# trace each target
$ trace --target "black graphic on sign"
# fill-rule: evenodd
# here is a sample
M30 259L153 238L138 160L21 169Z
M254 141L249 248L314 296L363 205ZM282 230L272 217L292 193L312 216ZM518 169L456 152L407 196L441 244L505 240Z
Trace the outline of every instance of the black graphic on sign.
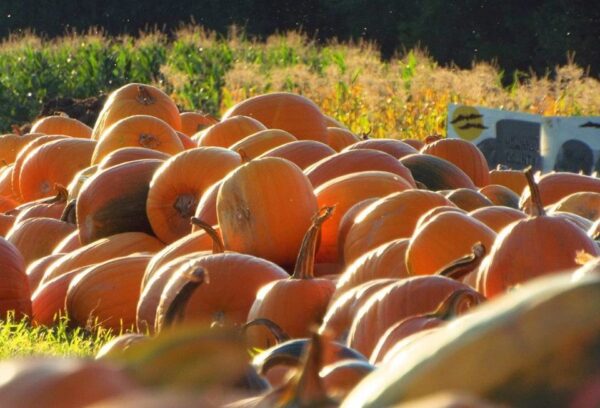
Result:
M571 139L562 144L556 158L554 170L559 171L575 172L576 173L582 171L586 174L591 174L593 163L593 151L587 144L579 140Z
M531 165L535 171L541 169L540 140L540 124L538 123L520 120L508 119L503 119L496 122L496 159L498 164L502 164L514 169L523 169Z

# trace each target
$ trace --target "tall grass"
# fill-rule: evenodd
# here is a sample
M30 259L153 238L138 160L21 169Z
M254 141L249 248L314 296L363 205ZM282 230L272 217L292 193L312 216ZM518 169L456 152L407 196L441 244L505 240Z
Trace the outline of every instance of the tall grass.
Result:
M541 77L522 73L512 86L502 87L503 72L491 63L477 62L471 69L462 70L452 66L440 66L422 50L411 50L384 62L376 46L367 42L317 44L308 37L295 32L273 36L262 42L249 38L234 28L224 37L198 27L187 26L169 36L155 31L142 34L138 37L108 37L101 31L69 36L50 41L28 34L6 40L0 46L0 130L7 131L13 123L19 124L32 121L46 99L66 96L80 98L106 93L128 82L153 83L165 89L183 109L202 110L217 116L236 102L261 93L275 91L297 92L311 98L328 114L339 120L356 132L378 137L399 137L422 138L430 134L444 132L447 103L457 102L550 115L600 115L600 82L572 62L560 67L548 67L548 75Z

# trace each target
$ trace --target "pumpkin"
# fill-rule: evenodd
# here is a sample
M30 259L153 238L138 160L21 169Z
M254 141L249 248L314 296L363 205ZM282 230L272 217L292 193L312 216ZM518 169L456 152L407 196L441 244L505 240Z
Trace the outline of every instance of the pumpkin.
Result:
M300 140L315 140L327 143L327 125L325 119L318 106L308 98L297 94L282 92L274 92L249 98L233 106L223 115L222 120L238 115L243 115L251 117L259 121L268 128L285 130Z
M319 375L328 394L333 396L337 399L341 399L348 395L353 388L368 374L375 370L374 366L362 360L350 359L341 361L324 366L319 373Z
M411 236L420 217L429 210L435 207L448 205L453 206L451 202L439 193L423 190L409 190L393 194L378 200L366 208L357 216L346 237L344 245L344 262L348 265L365 253L389 241L400 238L407 238Z
M0 214L0 235L1 237L5 237L8 232L13 226L16 221L16 217L15 217L11 215L4 214Z
M467 188L459 188L449 192L446 197L458 207L466 211L472 211L478 208L480 208L493 205L493 202L481 193L475 190Z
M539 189L541 202L544 207L558 202L563 198L571 194L581 192L595 192L600 193L600 179L589 176L571 173L557 172L559 173L548 173L541 176L537 184ZM530 213L534 210L535 204L532 203L530 190L526 188L521 196L519 207Z
M103 327L114 330L116 332L129 329L135 326L136 318L136 308L140 294L139 290L143 274L151 256L147 255L130 255L123 257L116 257L89 267L77 275L70 283L66 295L65 307L71 323L80 326L85 326L88 322L96 320Z
M155 253L165 246L157 239L149 235L139 232L125 232L97 240L93 242L64 255L49 266L41 282L44 283L53 278L59 276L76 268L102 262L115 257L128 255L137 252L146 252Z
M87 180L98 172L98 165L94 165L85 168L77 173L73 178L67 187L69 194L68 198L72 200L77 198L82 187Z
M490 206L477 209L469 213L469 215L486 225L497 233L500 233L501 230L508 225L518 220L526 218L526 214L516 209L503 206Z
M321 240L317 254L317 262L338 262L339 253L338 240L338 232L341 219L352 206L368 198L378 198L413 188L405 179L392 173L377 171L365 171L352 173L330 180L315 189L318 207L335 206L335 210L332 216L322 228L321 235Z
M495 185L502 185L510 189L516 194L520 196L527 187L527 180L522 171L518 170L514 170L504 169L499 168L489 171L490 180L490 184Z
M68 288L71 281L80 273L91 265L86 265L74 269L46 281L42 278L38 286L31 296L32 304L32 321L34 325L41 326L50 326L54 324L66 315L65 310L65 301Z
M361 284L375 279L390 278L404 278L409 276L405 261L406 251L410 240L406 238L403 238L390 241L362 255L346 268L340 277L336 285L336 290L331 298L335 300L349 290Z
M31 151L27 156L22 165L19 177L19 190L23 199L29 201L53 195L55 184L67 185L77 172L88 166L90 158L95 147L96 142L88 139L68 138L67 139L55 140L41 145Z
M120 120L104 131L101 138L98 142L91 158L91 164L97 164L105 157L112 152L120 148L127 147L141 147L160 151L169 155L175 154L184 150L183 146L179 138L173 129L165 122L155 117L146 115L133 115Z
M218 123L218 120L210 115L199 112L180 112L181 128L181 132L186 135L190 137L194 136L195 134L212 125Z
M41 133L49 135L65 135L78 138L84 138L88 139L91 138L92 132L91 128L77 119L71 118L65 114L58 114L60 115L49 116L41 118L32 125L30 132L33 133Z
M398 159L407 155L419 153L417 152L419 151L412 146L397 139L371 139L360 141L348 147L344 150L349 151L347 150L369 149L378 150L389 154Z
M195 140L181 132L177 131L175 131L176 134L183 147L184 150L187 150L192 149L198 147L198 146Z
M418 220L415 226L414 231L418 229L424 224L439 214L447 212L454 212L462 214L469 214L464 210L453 206L446 205L442 206L439 206L431 209L423 214Z
M17 248L11 243L4 238L0 238L0 318L4 320L7 319L8 313L14 313L14 317L19 321L24 315L31 316L31 304L29 286L28 280L25 271L25 261Z
M307 337L313 324L319 322L325 313L328 304L335 288L335 284L326 278L313 278L314 262L318 238L321 226L332 214L332 207L326 207L315 217L302 242L293 274L287 279L277 280L261 288L247 316L248 321L260 318L268 319L274 322L293 338ZM249 342L255 347L260 347L264 348L271 343L270 336L265 331L249 329L248 334Z
M198 257L180 265L178 269L174 270L164 288L156 311L155 326L155 331L159 332L169 324L168 317L170 308L189 280L189 276L199 270L203 270L207 277L207 284L200 284L191 295L184 310L180 314L178 319L184 322L201 321L209 323L213 322L223 325L239 325L245 322L258 291L269 283L287 278L287 272L272 262L249 255L234 253L217 253Z
M150 182L156 170L164 163L160 160L146 159L117 165L97 173L85 181L77 198L76 207L77 222L81 243L85 245L98 239L119 233L137 231L152 234L152 229L146 213L146 205Z
M444 190L451 190L461 188L466 188L475 189L475 185L468 175L455 165L447 160L432 155L419 153L405 156L400 159L400 163L410 170L415 181L422 183L428 189L433 191Z
M266 129L266 127L259 121L246 116L234 116L223 120L207 128L193 137L200 147L204 147L211 146L228 148L235 143L243 139L247 136Z
M15 201L20 201L18 196L13 192L12 185L12 178L14 171L14 163L9 165L3 166L0 170L0 196Z
M317 201L310 182L297 166L284 159L276 158L264 158L254 160L239 167L230 173L223 181L218 193L217 210L219 224L226 249L265 258L281 265L289 265L293 263L301 244L304 233L310 225L312 216L317 210Z
M600 193L596 192L576 192L565 197L552 206L550 212L569 212L583 217L593 222L600 218Z
M338 259L339 265L344 266L344 247L347 235L350 229L353 225L357 216L366 208L379 199L379 197L375 197L373 198L365 199L355 204L346 211L339 222L338 233Z
M406 266L410 275L432 275L450 263L468 253L476 242L481 242L486 249L491 247L496 237L496 233L484 224L466 215L455 212L445 212L435 216L416 230L411 238L406 254Z
M453 319L455 319L478 304L482 303L484 299L482 295L469 289L461 289L453 292L444 300L442 301L436 309L428 313L412 316L393 324L380 338L371 355L370 360L371 364L378 364L393 346L403 339L415 333L432 328L440 326Z
M81 242L79 238L79 232L76 228L76 230L67 235L67 236L57 243L52 252L54 254L60 253L62 254L71 252L81 247L82 246Z
M425 142L421 140L417 139L401 139L401 141L413 147L418 151L419 151L425 146Z
M531 192L534 212L531 217L512 223L501 231L489 253L489 261L484 269L480 270L480 276L483 286L485 296L490 298L498 295L537 276L557 273L577 267L575 256L578 251L584 251L597 256L600 252L595 242L586 235L585 231L566 219L560 217L546 216L539 190L533 178L532 170L526 172Z
M11 190L13 195L19 199L22 200L19 183L20 176L22 167L25 160L31 151L44 144L57 140L66 139L68 136L58 135L45 135L34 139L28 143L21 149L16 157L11 175L10 176Z
M30 133L25 135L9 134L0 135L0 164L9 165L15 161L21 149L33 140L43 135L39 133Z
M395 323L406 318L430 312L452 293L458 290L465 290L475 293L473 289L464 284L442 276L418 276L399 280L395 283L384 287L369 297L368 301L360 308L353 321L348 338L347 345L366 355L371 355L380 337Z
M343 125L340 121L333 117L326 114L323 114L327 127L334 127L339 128L346 129L347 127Z
M366 149L346 151L327 157L305 169L305 173L315 188L332 179L351 173L363 171L386 171L398 175L408 181L411 186L416 186L410 171L392 156L386 153L374 150Z
M518 290L487 302L469 313L469 318L461 318L422 337L400 350L360 383L342 403L342 407L370 407L393 406L399 402L427 396L434 392L459 390L509 406L569 406L587 381L597 375L599 362L597 351L600 340L600 279L592 277L576 280L568 273L555 276L547 276L525 284ZM516 378L528 379L523 383L515 382ZM495 364L491 371L489 361ZM448 377L449 370L455 374Z
M362 308L372 295L376 293L381 289L399 281L397 278L375 278L356 285L332 300L320 326L319 332L324 333L329 333L335 340L346 343L352 323L358 312Z
M345 148L354 144L360 141L360 138L349 130L344 128L336 127L327 127L327 144L333 149L337 152L341 151Z
M49 197L30 202L16 208L15 211L17 215L15 222L19 223L31 218L44 217L58 219L60 219L66 207L68 198L68 192L66 188L58 184L54 184L54 189L57 194L53 197Z
M133 115L147 115L155 117L163 121L175 130L181 130L181 120L178 108L169 96L156 87L135 83L131 83L121 87L110 94L103 107L94 126L92 134L92 139L98 140L104 137L104 133L107 129L120 120Z
M294 136L287 132L279 129L266 129L252 134L237 142L232 145L228 148L243 155L246 160L251 160L272 149L285 144L293 142L298 140Z
M462 139L444 138L428 143L421 149L421 153L428 154L444 159L452 163L458 167L468 175L476 186L481 187L489 184L489 170L487 161L484 155L474 144Z
M195 210L194 217L210 225L218 225L217 206L217 201L219 190L223 180L220 180L205 190L201 197ZM192 223L192 231L199 231L198 227Z
M334 155L336 152L332 148L325 144L317 141L307 140L297 140L274 148L262 154L260 157L277 157L289 160L304 170L311 165L327 157Z
M23 257L26 266L38 259L51 253L55 246L57 241L62 239L75 230L75 226L71 224L52 218L37 217L28 219L15 225L6 236L6 239L14 245L19 250Z
M64 255L64 253L58 253L56 254L50 254L42 257L32 262L27 266L26 270L26 274L28 279L30 291L32 293L34 293L38 286L46 270L49 265L60 257Z
M513 191L507 187L502 185L496 184L489 184L479 189L479 192L489 199L494 205L510 207L515 209L519 209L519 200L520 196Z
M171 243L192 231L190 220L197 208L198 202L206 190L241 164L241 158L238 154L227 149L216 147L205 147L188 150L174 156L162 164L155 172L150 183L146 206L146 213L155 235L165 243Z
M113 151L103 158L97 166L97 171L101 171L119 164L137 160L150 159L165 160L169 159L170 155L163 152L142 147L124 147Z
M129 394L140 387L122 369L107 363L75 358L49 358L30 358L24 359L5 360L0 365L0 405L7 407L21 408L26 407L51 407L74 408L90 405L120 395ZM77 392L72 391L77 388Z

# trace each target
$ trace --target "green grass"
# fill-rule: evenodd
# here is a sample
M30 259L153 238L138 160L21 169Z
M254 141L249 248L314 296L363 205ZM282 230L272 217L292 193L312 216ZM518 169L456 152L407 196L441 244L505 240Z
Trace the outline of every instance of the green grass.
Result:
M25 320L15 320L11 315L4 321L0 322L0 359L24 356L78 356L82 357L95 355L100 348L114 336L110 331L100 328L96 328L91 330L79 327L73 328L69 327L67 318L62 318L54 327L33 327Z

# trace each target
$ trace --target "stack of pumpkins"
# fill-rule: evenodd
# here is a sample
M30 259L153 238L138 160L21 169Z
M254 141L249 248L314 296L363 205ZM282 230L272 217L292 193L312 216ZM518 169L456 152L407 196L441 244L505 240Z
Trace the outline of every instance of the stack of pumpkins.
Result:
M460 391L496 402L520 403L537 400L542 389L556 389L548 401L571 402L599 384L600 282L596 266L600 251L595 241L600 231L600 179L577 174L551 173L535 179L531 171L491 170L477 147L464 140L429 138L427 144L417 140L361 139L300 94L274 93L250 98L230 108L219 121L202 113L181 112L167 94L149 85L129 84L111 93L93 129L76 120L60 115L39 119L28 134L0 136L0 210L1 256L0 312L29 316L34 325L50 325L65 312L73 325L86 326L92 322L119 331L136 331L110 344L109 355L161 333L167 326L196 322L242 329L249 348L261 351L247 367L275 390L238 402L239 406L334 405L346 397L347 406L386 406L443 390ZM583 260L590 263L572 277L561 272L577 269ZM559 382L556 377L561 369L569 374Z

